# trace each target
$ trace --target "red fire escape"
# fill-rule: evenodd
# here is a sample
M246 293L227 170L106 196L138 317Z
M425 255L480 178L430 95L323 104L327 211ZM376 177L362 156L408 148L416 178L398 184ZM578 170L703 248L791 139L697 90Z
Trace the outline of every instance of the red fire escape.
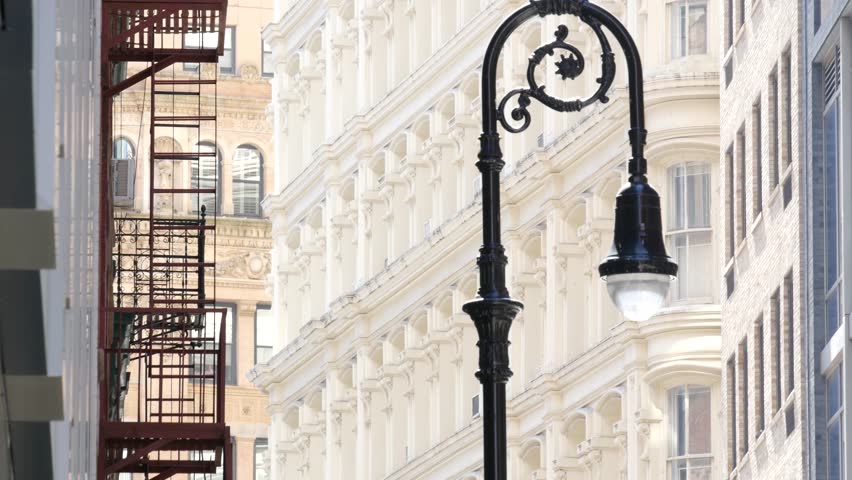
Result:
M215 273L215 211L208 211L207 205L216 205L217 181L195 180L186 185L164 185L156 180L156 166L167 164L177 171L196 171L216 160L215 148L181 152L156 140L161 137L216 138L216 64L223 49L227 0L104 0L102 12L102 73L101 216L99 352L100 424L98 479L117 479L122 472L150 480L190 474L195 478L207 478L220 468L226 480L232 476L230 432L225 422L226 309L215 307L215 293L204 287ZM131 218L114 218L113 200L112 143L117 97L129 88L141 86L150 108L146 125L150 130L150 143L144 169L148 178L144 214ZM191 205L192 215L176 216L172 205ZM137 73L127 76L128 67Z

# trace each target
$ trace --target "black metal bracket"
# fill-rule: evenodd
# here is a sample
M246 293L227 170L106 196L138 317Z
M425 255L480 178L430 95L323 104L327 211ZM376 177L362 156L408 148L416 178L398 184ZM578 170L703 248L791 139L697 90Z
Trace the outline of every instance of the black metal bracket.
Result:
M545 90L545 86L537 83L535 73L545 59L556 55L558 51L567 52L568 56L560 53L561 59L556 62L557 73L564 80L573 80L580 76L585 69L585 59L580 50L566 41L570 31L566 25L560 25L554 33L556 40L536 49L530 57L526 74L528 88L517 88L506 94L497 107L497 118L504 129L512 133L520 133L527 129L532 121L528 108L531 103L531 99L535 99L551 109L561 112L577 112L596 102L606 103L610 100L606 95L614 80L616 70L613 52L608 40L602 31L600 22L585 15L580 15L580 19L592 29L601 45L601 76L595 80L600 85L592 95L584 99L565 100L549 95ZM508 121L505 113L508 102L517 95L518 106L509 113L513 121L522 122L521 126L513 127Z

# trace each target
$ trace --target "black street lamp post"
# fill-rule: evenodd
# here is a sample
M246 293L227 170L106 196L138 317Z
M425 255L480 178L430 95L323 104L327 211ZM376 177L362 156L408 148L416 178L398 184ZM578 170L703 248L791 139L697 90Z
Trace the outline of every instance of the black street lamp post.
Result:
M646 182L647 163L643 153L647 133L644 126L643 78L640 58L634 41L619 20L604 9L585 0L531 0L529 4L516 11L497 29L486 51L482 74L482 111L483 129L477 166L482 175L483 242L478 260L480 286L477 298L465 304L464 309L474 321L479 337L479 370L476 375L481 382L483 396L484 470L485 480L506 480L506 383L512 374L509 365L509 333L512 322L523 307L521 303L510 298L505 277L507 258L501 241L499 176L504 165L497 128L498 122L507 132L520 133L530 126L531 116L527 108L533 99L558 112L576 112L598 101L605 103L609 100L606 94L615 77L615 61L604 28L615 38L623 50L628 70L631 157L628 163L629 181L617 195L613 247L598 269L615 304L628 319L640 321L651 317L664 302L671 281L677 273L677 266L666 253L662 232L659 194ZM601 45L602 67L598 90L586 99L564 100L550 96L535 80L535 71L547 57L559 54L561 59L554 64L563 80L577 78L585 69L585 61L579 49L567 43L568 29L564 24L557 29L554 41L535 50L530 57L527 72L528 87L511 90L497 105L496 88L498 57L511 33L534 16L574 15L591 28ZM509 114L519 126L511 125L505 115L506 103L516 96L518 105Z

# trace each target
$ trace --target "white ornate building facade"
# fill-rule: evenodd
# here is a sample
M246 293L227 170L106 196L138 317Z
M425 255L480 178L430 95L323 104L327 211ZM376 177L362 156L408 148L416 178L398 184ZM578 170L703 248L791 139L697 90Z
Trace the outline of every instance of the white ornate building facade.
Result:
M479 70L486 44L497 25L523 2L516 0L276 0L273 23L263 32L275 63L272 110L275 120L275 182L263 208L272 220L273 357L250 372L252 381L269 394L271 479L469 479L481 477L481 429L475 329L460 307L477 294L475 257L481 240L479 181L475 165L480 121ZM719 269L715 260L722 257L719 217L719 90L720 6L713 0L603 2L630 28L644 57L650 177L665 201L664 221L670 252L682 268L667 307L647 323L625 322L611 303L595 269L611 245L614 198L626 176L628 107L621 51L616 51L617 77L608 102L575 114L556 114L534 103L532 127L521 135L504 135L503 220L511 293L526 305L512 328L511 365L515 373L508 386L509 479L717 479L725 474L720 349ZM571 97L592 92L599 70L600 45L573 17L532 21L511 38L501 60L500 93L524 83L528 56L564 22L570 29L568 40L584 53L589 71L572 82L558 82L551 64L541 78L552 94Z

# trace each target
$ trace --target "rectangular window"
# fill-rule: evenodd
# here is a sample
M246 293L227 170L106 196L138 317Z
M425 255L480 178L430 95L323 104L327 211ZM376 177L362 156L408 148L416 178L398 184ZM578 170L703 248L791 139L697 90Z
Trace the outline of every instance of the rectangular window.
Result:
M738 431L740 435L739 446L739 459L742 460L749 450L749 438L748 434L749 418L748 405L749 377L748 354L747 339L743 339L739 345L737 357L737 367L739 375L739 381L738 398L741 400L738 406L739 410L739 427Z
M728 271L725 276L726 295L728 299L734 293L736 286L736 278L734 265L731 265Z
M273 347L272 343L276 334L274 321L270 305L258 305L256 310L255 327L255 364L267 363L271 357L273 352Z
M762 106L759 98L752 108L752 116L753 178L752 183L754 192L752 205L753 209L753 216L755 219L762 210L763 194L762 182L763 178L762 135Z
M235 74L235 26L229 26L225 29L223 54L219 58L219 71L224 74Z
M266 466L269 460L269 451L268 440L265 438L256 438L254 445L254 456L255 460L254 465L254 480L268 480L271 478L269 474Z
M765 389L764 360L765 362L764 341L764 333L763 318L761 315L755 323L754 334L754 356L755 406L755 421L756 429L755 433L756 437L762 433L765 427L764 403Z
M235 345L236 331L236 322L234 317L237 307L233 304L216 305L216 308L222 308L226 309L225 328L225 342L226 346L225 357L225 380L228 385L235 385L237 380L236 369L236 349ZM205 316L203 328L195 332L196 337L202 339L203 349L208 350L218 349L222 331L221 313L209 312ZM197 375L196 382L213 382L217 371L217 356L213 353L202 353L193 355L192 363L193 367L193 374Z
M726 182L725 186L726 212L725 225L726 223L726 258L732 259L734 255L736 244L736 237L734 215L735 210L734 179L734 160L733 145L728 147L725 156L725 172Z
M823 241L824 287L826 293L825 300L825 340L828 341L839 327L842 320L840 294L842 283L842 240L840 206L842 202L839 164L840 146L839 128L841 124L839 101L840 67L839 50L835 49L835 55L831 60L823 64L823 87L825 102L824 113L822 117L823 152L823 178L822 187L823 192L822 211L824 216Z
M736 14L737 18L736 17L737 33L744 26L745 18L745 0L737 0L737 10Z
M779 177L781 170L781 161L780 163L781 154L779 150L780 146L779 140L781 135L780 130L779 105L779 88L777 66L769 76L768 85L768 90L770 134L772 144L771 175L770 174L771 183L770 187L773 189L779 184Z
M235 32L235 26L227 26L224 32L224 42L223 53L219 58L219 72L232 75L235 71L235 50L234 46ZM218 42L219 34L216 32L207 32L203 33L186 33L183 37L184 48L191 49L209 49L218 48ZM199 63L184 63L183 67L185 71L198 71L199 67Z
M794 352L795 354L794 327L794 303L793 276L791 271L785 276L783 285L784 303L784 327L785 345L786 387L785 393L788 397L793 391L795 383Z
M734 58L732 54L724 65L724 71L725 87L728 87L732 81L734 73Z
M746 173L745 148L745 129L743 124L738 132L736 136L736 147L735 151L736 161L736 170L735 175L737 179L736 201L737 207L736 215L737 217L737 246L745 240L747 229L746 213L747 211L746 194L747 190Z
M782 53L781 65L782 81L781 90L783 110L783 143L782 154L783 168L786 169L791 165L793 153L792 134L793 123L792 118L793 103L792 100L792 77L791 51L789 47Z
M669 213L667 239L669 248L679 266L678 277L672 290L672 300L707 298L712 296L713 283L711 266L704 260L712 255L712 240L710 196L711 192L709 163L687 162L669 167L668 171L669 189Z
M670 450L668 460L669 468L672 480L712 478L711 433L712 429L710 388L706 386L694 385L675 387L669 391Z
M733 7L734 5L733 0L725 0L725 41L726 47L730 48L733 44L734 30L733 28L734 24L734 14Z
M771 357L771 368L773 385L772 398L772 409L773 413L780 411L782 396L781 350L781 314L780 291L776 290L771 298L770 306L771 332L770 332L772 344L770 353Z
M192 189L219 189L219 169L221 162L221 154L213 143L205 142L199 142L192 153L198 156L198 160L191 160L191 176L190 183ZM218 212L219 198L216 193L205 192L191 195L191 213L199 213L202 205L206 208L206 214L211 217Z
M707 5L705 0L680 0L670 4L671 38L671 58L677 58L692 55L707 54Z
M235 216L260 216L261 212L260 204L263 194L263 180L262 157L258 149L250 145L242 145L235 150L232 165L232 197Z
M827 480L843 480L845 440L843 433L843 418L844 410L842 373L843 369L842 365L837 367L826 377L826 385L827 451L826 459L827 463Z
M262 40L262 75L265 77L274 77L275 67L272 57L272 47L266 42Z
M733 354L727 362L727 383L726 387L727 391L727 400L726 404L728 416L728 450L727 454L728 460L728 468L729 472L733 471L737 464L737 455L738 451L737 446L738 437L737 432L738 423L737 418L737 382L735 356Z

